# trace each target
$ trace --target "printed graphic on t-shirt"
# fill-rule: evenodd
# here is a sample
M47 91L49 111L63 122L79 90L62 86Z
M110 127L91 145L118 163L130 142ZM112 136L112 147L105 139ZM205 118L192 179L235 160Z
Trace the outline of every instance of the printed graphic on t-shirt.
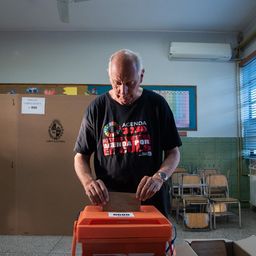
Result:
M104 156L108 156L113 155L131 153L138 153L139 156L152 156L151 145L151 139L148 130L146 121L127 122L120 125L113 121L105 125L103 131L103 148Z

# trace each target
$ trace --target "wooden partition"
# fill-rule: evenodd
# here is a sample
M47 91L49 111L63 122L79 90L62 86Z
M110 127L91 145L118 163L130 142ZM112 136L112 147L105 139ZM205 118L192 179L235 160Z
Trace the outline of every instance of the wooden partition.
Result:
M17 105L16 101L17 97L9 95L0 95L0 234L11 234L16 232L16 217L17 213L16 204L16 160L15 162L17 151Z
M73 223L79 212L88 202L81 185L78 180L74 171L73 162L73 149L76 138L84 110L89 103L96 96L31 96L45 98L45 114L21 114L21 103L22 95L0 95L0 137L1 141L0 146L0 169L1 173L0 186L0 197L1 201L0 216L0 234L22 234L71 235ZM58 130L58 136L56 136L56 123Z

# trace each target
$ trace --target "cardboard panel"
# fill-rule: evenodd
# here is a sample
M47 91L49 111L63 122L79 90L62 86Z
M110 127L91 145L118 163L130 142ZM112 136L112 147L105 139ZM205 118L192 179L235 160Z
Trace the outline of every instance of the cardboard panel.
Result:
M19 104L18 125L17 171L17 213L18 217L17 229L17 233L24 234L71 235L73 223L79 212L88 203L81 185L75 173L73 165L73 148L80 125L83 113L86 107L95 96L46 96L45 115L20 114L20 106ZM21 96L19 96L19 103L21 103Z
M225 239L187 239L185 240L193 249L196 254L194 255L205 256L217 255L220 256L224 255L231 256L249 256L256 255L255 250L255 248L256 236L253 235L243 239L237 241L233 241ZM183 249L188 246L183 244L179 246L177 246L177 255L185 255L183 256L193 255L188 251Z
M227 252L226 245L224 240L210 240L202 242L200 241L192 241L191 244L190 244L193 249L199 256L201 255L214 256L218 255L219 256L227 256Z
M194 250L193 250L189 244L185 243L181 244L179 244L175 246L176 255L179 256L179 255L182 256L197 256L197 255Z
M237 256L243 256L256 255L255 245L256 241L256 236L254 235L253 235L249 237L241 240L235 241L233 244L234 255Z
M15 234L16 230L16 207L15 190L16 192L15 183L15 172L16 168L15 165L17 136L16 138L17 130L17 109L16 96L12 95L0 95L0 203L0 234Z

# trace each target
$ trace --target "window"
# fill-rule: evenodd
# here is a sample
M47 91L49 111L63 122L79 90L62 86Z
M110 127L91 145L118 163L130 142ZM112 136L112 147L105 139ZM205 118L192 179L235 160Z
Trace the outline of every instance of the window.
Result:
M243 149L242 154L244 158L256 158L256 56L254 58L242 65L240 69L240 92L241 114L242 129L243 145Z

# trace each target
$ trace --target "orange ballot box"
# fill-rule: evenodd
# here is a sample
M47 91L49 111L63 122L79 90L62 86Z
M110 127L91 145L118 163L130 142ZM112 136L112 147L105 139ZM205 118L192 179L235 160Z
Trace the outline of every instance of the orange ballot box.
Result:
M72 250L72 256L76 255L76 243L82 243L82 256L133 256L165 256L166 243L170 241L172 236L172 225L154 206L141 206L139 212L104 212L101 206L86 206L80 214L78 219L74 224L74 228Z

